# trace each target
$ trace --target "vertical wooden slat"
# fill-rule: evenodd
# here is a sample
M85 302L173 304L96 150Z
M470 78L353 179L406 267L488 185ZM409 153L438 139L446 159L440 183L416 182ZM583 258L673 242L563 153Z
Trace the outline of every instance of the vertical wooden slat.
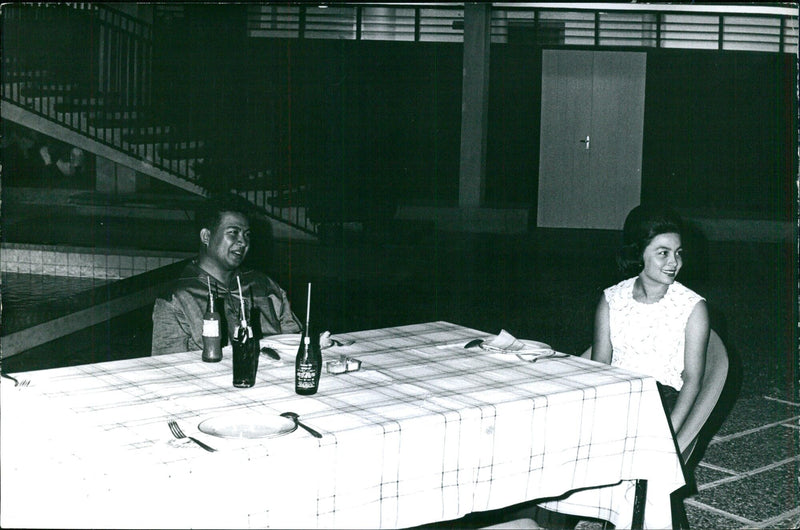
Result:
M600 25L601 21L600 12L596 11L594 14L594 46L599 46L600 38Z
M663 20L662 13L658 12L656 15L656 48L659 49L661 48L661 32Z

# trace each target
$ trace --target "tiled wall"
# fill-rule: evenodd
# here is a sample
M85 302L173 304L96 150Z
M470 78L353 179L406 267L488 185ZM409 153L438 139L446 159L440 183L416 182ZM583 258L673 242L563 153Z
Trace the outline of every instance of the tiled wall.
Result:
M95 249L75 247L10 244L0 245L0 272L12 272L61 276L101 278L110 279L122 279L164 266L192 256L188 253L143 251L132 253L122 253L118 250Z

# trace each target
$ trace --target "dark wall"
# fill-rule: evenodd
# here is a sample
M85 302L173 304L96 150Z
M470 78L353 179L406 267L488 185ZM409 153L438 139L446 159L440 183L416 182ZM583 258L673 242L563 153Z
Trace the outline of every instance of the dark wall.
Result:
M310 181L315 200L328 210L325 215L337 215L336 209L358 208L361 200L380 207L399 200L437 199L454 202L457 198L461 95L461 49L458 45L308 40L253 40L250 48L254 57L265 57L265 61L257 64L267 72L270 95L279 101L278 129L281 133L279 167L282 174L293 174Z
M346 210L383 211L400 201L454 206L457 202L461 120L462 50L461 44L299 39L245 39L232 30L216 40L219 32L195 30L182 33L181 45L161 60L162 90L172 112L219 139L220 153L235 153L235 159L249 161L254 168L273 171L276 188L300 181L309 182L309 198L317 218L337 218ZM680 207L712 209L770 219L790 219L793 212L796 138L795 65L791 56L781 54L684 50L648 50L642 179L643 199L656 198ZM486 196L488 204L536 204L541 80L541 48L528 44L492 45L490 80ZM204 18L209 28L218 22ZM214 98L217 88L225 98Z
M489 109L488 126L486 201L491 204L528 204L533 206L537 205L541 96L541 49L531 45L493 45L491 49Z
M682 51L652 51L648 53L643 162L643 198L665 200L689 208L711 208L721 212L734 211L760 218L789 220L796 205L794 187L796 138L795 62L792 56L766 53Z

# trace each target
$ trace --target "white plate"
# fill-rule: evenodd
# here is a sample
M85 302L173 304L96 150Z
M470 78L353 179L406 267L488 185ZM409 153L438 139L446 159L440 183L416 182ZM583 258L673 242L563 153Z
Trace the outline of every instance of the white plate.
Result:
M276 335L270 335L261 338L260 343L261 347L267 346L276 349L280 349L296 351L299 347L301 338L301 334L280 334ZM326 344L320 346L322 350L332 347L334 342L331 341Z
M540 355L553 353L553 351L550 345L536 341L521 339L516 339L525 346L523 349L515 350L496 348L485 344L485 342L480 345L483 350L495 353L500 353L512 355Z
M275 348L286 347L297 348L300 344L301 334L279 334L277 335L270 335L261 338L260 343L261 346L269 346Z
M263 415L251 413L233 413L214 417L204 420L198 425L198 429L205 434L225 438L253 439L260 438L268 438L280 436L290 433L297 429L297 425L293 420L277 415Z

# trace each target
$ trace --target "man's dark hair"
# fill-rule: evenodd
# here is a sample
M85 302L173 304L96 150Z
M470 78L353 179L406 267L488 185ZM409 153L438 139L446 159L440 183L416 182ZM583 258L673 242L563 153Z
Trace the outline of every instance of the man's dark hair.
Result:
M196 210L195 215L195 221L196 231L198 232L204 228L214 231L220 222L223 212L234 212L242 214L252 226L252 217L253 209L252 205L243 198L234 194L227 193L212 196L208 198L200 204Z
M657 235L668 233L676 233L682 236L684 229L680 216L669 207L655 207L640 205L631 210L626 219L623 228L623 244L617 256L617 263L620 273L626 276L639 274L644 267L643 254L644 250Z

